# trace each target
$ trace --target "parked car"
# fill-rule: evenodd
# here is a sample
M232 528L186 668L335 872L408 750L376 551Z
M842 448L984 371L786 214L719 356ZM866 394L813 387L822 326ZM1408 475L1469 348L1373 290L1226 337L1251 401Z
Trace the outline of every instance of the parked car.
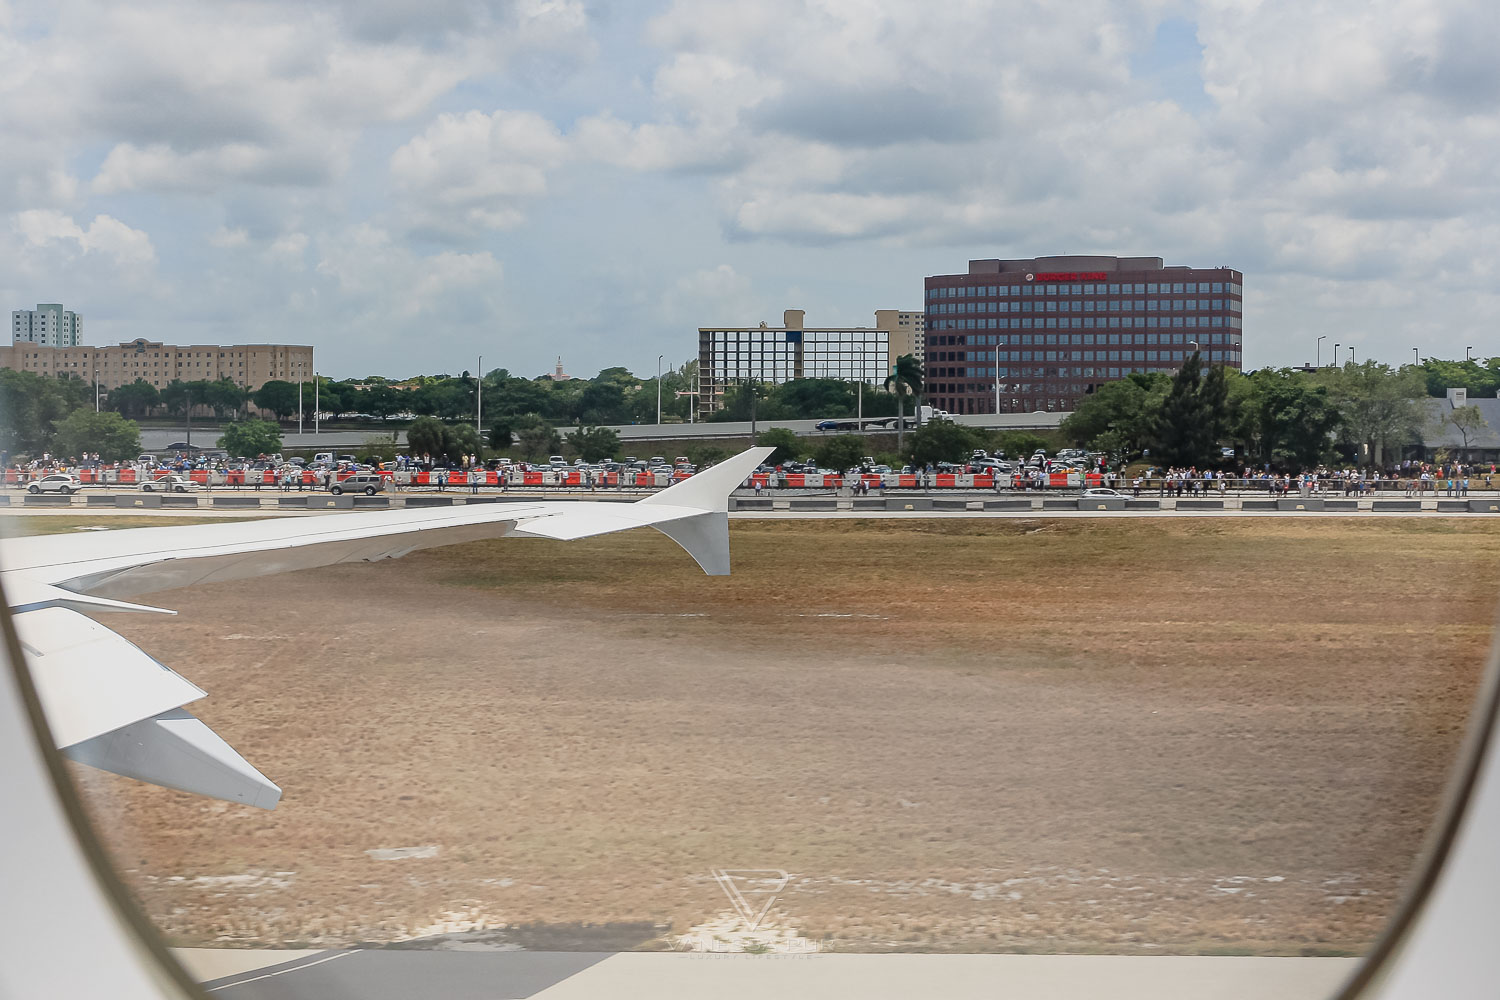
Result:
M141 491L146 492L160 491L181 493L201 489L199 484L186 477L174 474L170 474L153 480L149 480L141 484Z
M352 492L362 492L366 495L372 496L384 490L385 486L384 477L374 473L362 472L348 477L341 482L332 480L329 485L329 492L335 496L340 495L347 491Z
M65 495L69 495L82 488L82 483L77 477L70 474L52 474L44 477L29 484L26 490L31 494L54 492Z

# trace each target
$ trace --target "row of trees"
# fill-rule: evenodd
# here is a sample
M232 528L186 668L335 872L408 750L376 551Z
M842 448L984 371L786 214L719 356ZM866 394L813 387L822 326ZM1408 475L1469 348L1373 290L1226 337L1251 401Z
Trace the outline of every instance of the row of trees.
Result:
M1373 361L1308 371L1297 369L1264 369L1245 374L1218 365L1205 369L1196 353L1174 375L1138 373L1105 385L1081 402L1063 422L1061 432L1068 441L1129 459L1148 455L1154 463L1169 466L1222 467L1243 462L1285 469L1307 468L1329 460L1379 466L1398 457L1401 446L1420 441L1429 412L1424 402L1428 395L1430 372L1414 364L1397 368ZM1443 418L1466 443L1484 423L1476 407L1469 406L1446 412Z

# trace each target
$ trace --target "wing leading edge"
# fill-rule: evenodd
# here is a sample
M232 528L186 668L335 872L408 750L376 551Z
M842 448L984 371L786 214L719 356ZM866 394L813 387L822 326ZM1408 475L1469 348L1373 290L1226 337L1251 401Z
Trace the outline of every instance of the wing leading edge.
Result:
M674 540L711 576L730 572L727 520L728 497L774 449L753 448L638 503L520 501L449 508L425 508L225 524L136 529L65 536L38 536L0 541L0 578L57 748L82 763L159 785L270 809L278 802L282 791L183 707L206 693L117 634L80 613L162 611L120 599L143 593L341 563L396 558L415 550L499 536L538 537L570 540L650 525Z

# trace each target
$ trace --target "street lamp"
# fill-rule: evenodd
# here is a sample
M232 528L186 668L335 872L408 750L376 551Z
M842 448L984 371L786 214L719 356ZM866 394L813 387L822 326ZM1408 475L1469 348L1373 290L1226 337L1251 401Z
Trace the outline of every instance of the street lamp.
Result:
M1335 342L1334 349L1333 367L1338 367L1339 363L1339 354L1341 345Z
M1413 348L1414 356L1414 363L1420 364L1419 349L1415 347Z
M999 416L1001 409L1000 357L1001 352L998 344L995 351L995 360L996 364L995 377L995 413Z
M482 354L478 358L478 367L476 373L476 437L481 443L482 452L482 381L483 375Z
M96 413L100 412L100 379L99 381L100 372L99 368L95 367L94 372L96 395Z
M1321 357L1320 353L1322 340L1327 339L1327 335L1323 335L1316 338L1316 367L1321 368Z
M1471 346L1466 347L1466 362L1472 361L1471 353L1473 349L1472 345Z
M303 363L299 361L297 365L299 378L298 379L298 436L300 445L303 432L303 390L304 378Z
M658 360L657 399L657 417L656 422L659 426L662 421L662 362L665 355L659 355Z
M1355 348L1351 344L1350 352L1350 356L1349 363L1352 365L1355 361Z

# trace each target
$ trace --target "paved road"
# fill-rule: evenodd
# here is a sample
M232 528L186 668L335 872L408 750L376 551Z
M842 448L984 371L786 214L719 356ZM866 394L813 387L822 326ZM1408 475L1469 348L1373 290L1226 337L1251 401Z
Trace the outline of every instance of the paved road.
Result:
M367 950L324 952L206 982L207 991L230 1000L291 1000L298 997L357 997L363 1000L574 1000L611 998L789 1000L849 996L869 1000L909 1000L913 997L942 997L954 1000L1082 1000L1105 996L1117 1000L1308 1000L1328 996L1355 969L1357 959L1225 957L1011 955L774 955L659 953L564 953Z

